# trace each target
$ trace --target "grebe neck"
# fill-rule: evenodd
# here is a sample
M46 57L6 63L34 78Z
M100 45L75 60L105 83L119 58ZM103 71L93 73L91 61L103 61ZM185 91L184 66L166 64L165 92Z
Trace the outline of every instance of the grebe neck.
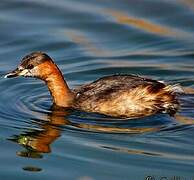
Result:
M56 66L55 72L49 75L45 80L45 81L47 85L51 95L53 99L53 103L58 106L63 107L70 107L73 101L73 94L69 88L65 80L64 79L62 74L58 68Z

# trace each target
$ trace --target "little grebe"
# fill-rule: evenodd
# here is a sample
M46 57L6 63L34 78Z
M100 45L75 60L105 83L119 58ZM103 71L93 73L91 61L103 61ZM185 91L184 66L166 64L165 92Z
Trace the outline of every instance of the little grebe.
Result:
M66 82L65 81L61 72L57 66L47 54L40 52L35 52L23 57L21 64L17 68L17 69L5 75L5 78L9 78L18 76L33 77L43 80L47 85L55 105L60 107L77 109L89 112L94 112L116 117L126 118L147 116L159 112L163 112L173 114L177 111L179 104L176 94L181 92L181 88L176 85L166 85L162 82L133 75L117 75L107 76L73 90L70 90Z

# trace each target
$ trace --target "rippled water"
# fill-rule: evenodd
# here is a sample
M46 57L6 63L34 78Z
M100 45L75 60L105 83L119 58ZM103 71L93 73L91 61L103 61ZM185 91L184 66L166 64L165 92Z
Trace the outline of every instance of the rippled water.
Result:
M46 0L0 0L0 76L0 88L1 92L0 101L0 179L55 179L59 180L66 179L88 180L105 179L135 179L140 180L150 176L150 180L169 179L175 177L189 179L194 178L194 95L194 16L194 0L128 0L95 1L67 0L50 1ZM73 88L81 84L89 82L103 76L118 73L126 73L138 74L175 84L180 83L188 94L180 97L182 107L175 117L164 114L160 114L136 120L121 120L108 118L104 116L76 111L70 112L60 112L56 110L51 110L51 100L47 89L43 83L37 80L20 78L10 79L4 79L2 74L16 67L22 57L28 53L37 50L46 52L54 59L61 69L69 85Z

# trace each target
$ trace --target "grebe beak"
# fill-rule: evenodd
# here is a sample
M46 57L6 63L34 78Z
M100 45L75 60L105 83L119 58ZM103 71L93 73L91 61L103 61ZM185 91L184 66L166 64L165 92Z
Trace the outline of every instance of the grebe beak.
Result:
M8 73L3 77L6 78L11 78L20 76L24 75L29 71L26 69L21 70L17 68L18 69L16 69L13 71Z

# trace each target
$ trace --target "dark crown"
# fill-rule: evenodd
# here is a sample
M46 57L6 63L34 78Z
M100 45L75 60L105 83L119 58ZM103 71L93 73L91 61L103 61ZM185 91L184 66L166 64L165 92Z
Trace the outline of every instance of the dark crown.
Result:
M27 55L23 58L21 62L21 66L23 66L25 68L32 68L46 61L52 61L50 57L45 53L41 52L34 52L32 53Z

